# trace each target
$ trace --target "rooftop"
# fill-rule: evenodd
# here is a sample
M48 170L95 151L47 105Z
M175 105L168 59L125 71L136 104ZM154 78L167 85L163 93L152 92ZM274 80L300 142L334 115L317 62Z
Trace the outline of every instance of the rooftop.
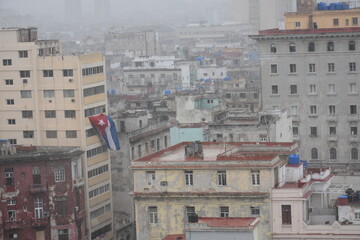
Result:
M173 235L168 235L164 238L162 239L165 240L186 240L186 238L185 234L171 234Z
M251 37L258 37L265 36L276 35L305 34L317 34L336 33L359 33L360 31L360 27L355 27L351 28L334 28L304 29L297 29L281 30L277 28L278 29L271 29L263 30L259 31L259 35L254 35Z
M223 227L242 228L246 227L250 228L254 228L257 224L259 222L257 218L251 217L247 218L235 217L224 218L206 217L199 217L199 219L198 223L201 224L205 224L209 227Z

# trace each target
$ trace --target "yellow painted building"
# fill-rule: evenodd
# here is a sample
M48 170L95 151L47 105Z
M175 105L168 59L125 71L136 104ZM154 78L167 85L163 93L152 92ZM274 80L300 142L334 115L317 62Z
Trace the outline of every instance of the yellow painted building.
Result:
M347 10L322 11L314 11L311 13L285 13L285 30L306 29L313 29L336 28L351 28L360 27L360 9L351 9Z
M185 225L188 221L188 215L195 213L200 217L260 217L259 233L260 239L270 239L270 226L268 222L271 218L270 213L269 190L281 181L279 171L280 167L286 164L286 159L281 158L277 154L289 154L296 151L298 147L296 143L229 143L225 145L221 143L181 143L169 148L132 162L131 168L133 172L133 190L137 236L137 240L158 240L172 234L183 234Z
M9 139L12 144L43 146L80 146L84 152L82 162L73 167L78 174L75 184L85 186L85 195L87 211L87 227L91 240L105 234L105 239L112 239L112 202L110 164L110 158L108 150L91 125L87 117L101 113L106 113L107 103L104 67L104 57L100 54L94 54L63 56L60 50L60 43L56 40L38 40L36 28L13 29L0 29L0 139Z

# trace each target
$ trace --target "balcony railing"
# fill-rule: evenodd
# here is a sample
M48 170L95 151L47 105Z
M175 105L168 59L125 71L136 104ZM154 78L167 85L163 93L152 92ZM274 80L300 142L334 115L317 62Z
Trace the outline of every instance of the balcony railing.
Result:
M349 138L349 142L350 142L354 143L355 141L355 143L358 142L359 142L359 136L357 135L350 135Z
M172 125L171 123L167 121L165 121L155 124L153 124L144 128L139 129L131 132L128 132L127 135L129 138L132 137L140 135L140 134L145 133L158 129L166 127L171 127Z
M77 178L79 179L74 179L73 182L75 188L76 186L76 188L84 186L85 183L84 178Z
M22 227L22 221L20 220L9 220L4 222L4 230L14 230L21 229Z
M48 217L45 217L41 218L32 218L32 227L35 228L45 228L49 226L49 219Z
M34 184L30 185L29 189L31 193L35 194L38 193L42 193L47 191L46 185L44 184Z
M337 141L337 135L333 134L329 135L328 136L328 141L333 141L331 142Z
M336 122L338 120L338 116L334 114L328 114L327 116L327 120L330 121Z

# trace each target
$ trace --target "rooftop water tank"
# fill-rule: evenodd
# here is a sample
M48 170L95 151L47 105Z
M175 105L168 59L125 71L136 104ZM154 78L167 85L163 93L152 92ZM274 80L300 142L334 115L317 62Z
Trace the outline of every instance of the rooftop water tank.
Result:
M288 159L288 163L291 165L299 165L300 163L300 159L299 155L293 154L291 155L290 155Z

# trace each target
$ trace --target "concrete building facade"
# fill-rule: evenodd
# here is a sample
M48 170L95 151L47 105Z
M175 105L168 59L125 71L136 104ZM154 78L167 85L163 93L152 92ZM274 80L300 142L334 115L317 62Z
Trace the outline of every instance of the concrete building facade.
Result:
M99 236L103 236L107 239L112 238L112 211L107 211L100 215L96 214L98 210L112 204L110 164L110 156L106 146L92 127L87 117L101 113L106 113L107 103L105 89L104 58L99 54L61 56L59 41L37 40L37 29L33 28L27 29L4 29L0 31L0 57L2 61L0 68L0 139L9 139L12 144L17 144L39 146L77 146L87 153L82 157L82 167L85 185L88 234L94 239Z

